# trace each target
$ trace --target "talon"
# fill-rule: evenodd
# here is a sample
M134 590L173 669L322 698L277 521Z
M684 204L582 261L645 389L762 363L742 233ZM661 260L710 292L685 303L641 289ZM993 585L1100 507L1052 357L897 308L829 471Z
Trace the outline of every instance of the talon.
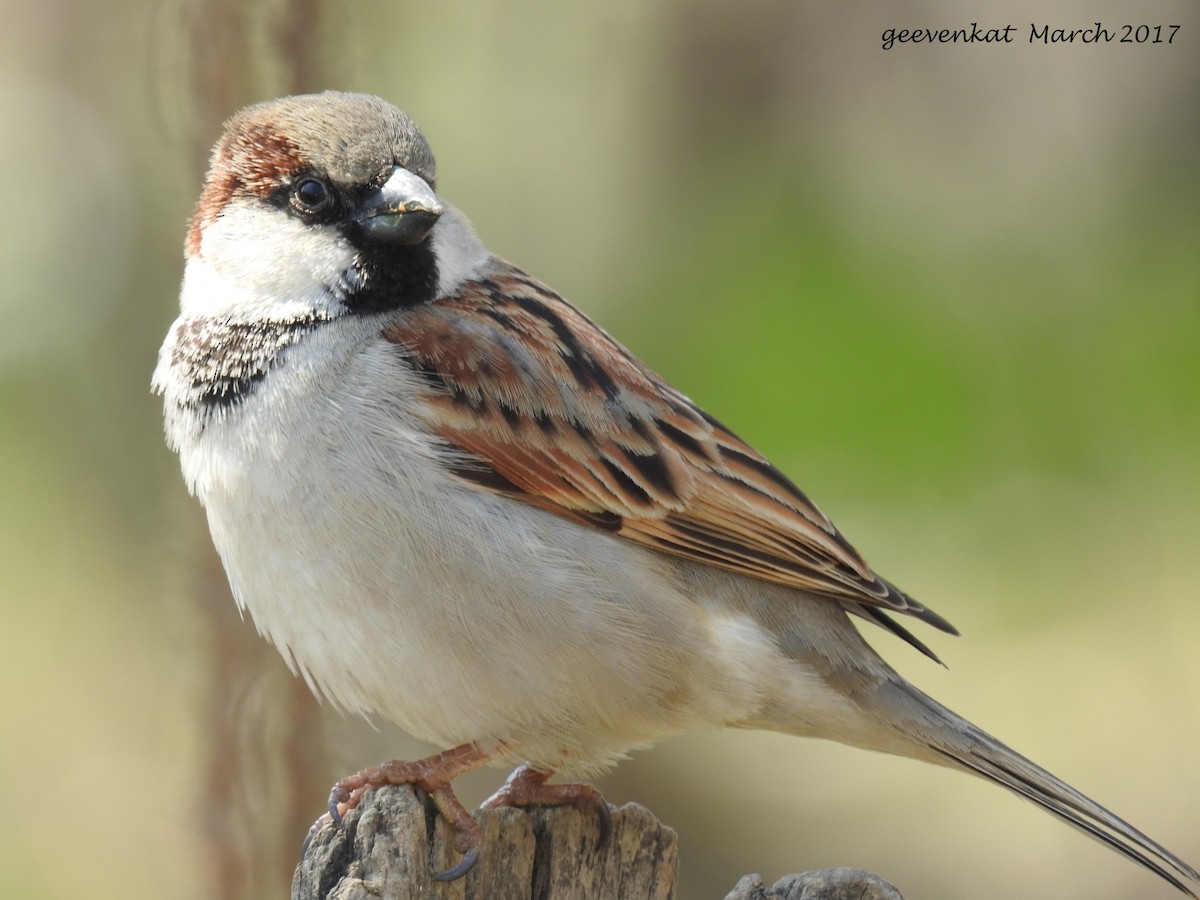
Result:
M447 870L433 873L431 877L435 882L450 882L462 877L473 868L478 859L480 851L478 846L470 849L456 865Z
M611 811L608 804L597 791L595 797L596 801L593 805L597 815L599 826L598 830L597 847L603 846L611 838L613 831L613 821Z
M315 836L328 825L333 824L333 818L327 813L318 817L311 826L302 843L301 852L302 857L306 854Z
M356 806L357 802L350 803L354 791L347 785L360 781L365 772L361 772L356 775L338 782L331 788L327 803L328 814L333 823L339 826L343 824L343 813L340 808L343 804L347 805L347 812Z

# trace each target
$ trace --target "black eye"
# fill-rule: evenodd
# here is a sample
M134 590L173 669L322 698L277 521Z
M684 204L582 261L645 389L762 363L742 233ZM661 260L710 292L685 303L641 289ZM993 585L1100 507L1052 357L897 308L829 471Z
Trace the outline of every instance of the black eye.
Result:
M332 192L326 183L320 179L308 177L303 179L296 183L292 190L292 194L295 204L301 209L307 212L317 212L322 210L331 203Z

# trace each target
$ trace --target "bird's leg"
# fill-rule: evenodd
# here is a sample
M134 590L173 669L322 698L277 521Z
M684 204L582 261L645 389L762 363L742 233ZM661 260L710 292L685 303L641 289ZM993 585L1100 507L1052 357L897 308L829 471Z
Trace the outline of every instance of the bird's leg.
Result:
M413 762L394 760L375 767L367 768L336 783L330 792L328 812L315 823L310 831L309 839L329 822L340 824L344 815L359 804L364 794L372 788L390 785L410 784L419 787L427 793L442 816L453 829L455 836L455 847L462 855L460 862L447 871L434 873L433 878L439 881L453 881L468 872L478 858L482 837L479 826L454 794L451 783L457 777L487 762L490 756L474 744L464 744L436 755Z
M600 841L604 842L612 832L612 819L608 804L598 790L589 784L577 783L548 784L547 780L554 774L553 770L539 768L527 763L517 768L509 777L501 788L480 806L485 809L494 809L500 807L553 806L572 805L584 811L590 811L596 815L600 826Z

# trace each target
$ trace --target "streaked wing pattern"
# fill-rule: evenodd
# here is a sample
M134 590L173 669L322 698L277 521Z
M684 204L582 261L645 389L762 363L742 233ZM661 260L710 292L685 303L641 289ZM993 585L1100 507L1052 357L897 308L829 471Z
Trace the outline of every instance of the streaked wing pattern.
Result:
M885 610L909 614L952 634L950 624L875 574L829 520L792 482L756 451L674 389L556 293L509 264L495 260L485 276L468 283L452 296L404 310L385 331L384 338L399 346L431 391L423 408L429 428L464 454L458 474L479 484L566 517L589 524L669 554L833 598L905 638L930 656L928 649L883 614Z

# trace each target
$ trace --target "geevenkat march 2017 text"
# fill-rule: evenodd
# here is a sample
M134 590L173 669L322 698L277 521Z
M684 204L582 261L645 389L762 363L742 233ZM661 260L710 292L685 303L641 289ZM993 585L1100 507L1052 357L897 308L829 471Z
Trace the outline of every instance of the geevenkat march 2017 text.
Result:
M897 44L922 43L1004 44L1027 43L1051 45L1062 44L1173 44L1181 28L1178 24L1140 24L1126 23L1108 26L1098 21L1082 27L1058 27L1043 23L1031 23L1027 32L1021 31L1021 26L1009 24L993 27L981 26L977 21L959 28L887 28L882 33L882 50L892 50Z

